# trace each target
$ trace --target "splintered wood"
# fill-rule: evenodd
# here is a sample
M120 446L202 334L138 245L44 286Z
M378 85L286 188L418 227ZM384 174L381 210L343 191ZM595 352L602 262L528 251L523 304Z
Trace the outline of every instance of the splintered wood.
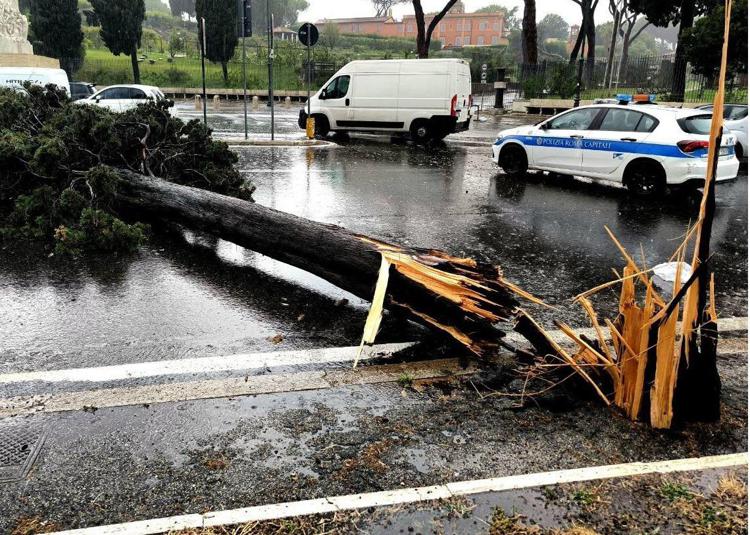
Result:
M411 249L386 243L360 235L358 239L375 247L382 257L380 273L360 348L374 342L386 298L391 308L402 308L426 324L442 331L466 347L479 358L497 354L502 334L492 326L499 322L508 321L514 317L518 305L517 296L539 304L544 303L503 278L501 270L496 266L480 263L473 259L454 257L438 250ZM439 303L452 303L450 308L434 306ZM419 293L413 291L415 287L420 289ZM388 286L392 291L386 295Z

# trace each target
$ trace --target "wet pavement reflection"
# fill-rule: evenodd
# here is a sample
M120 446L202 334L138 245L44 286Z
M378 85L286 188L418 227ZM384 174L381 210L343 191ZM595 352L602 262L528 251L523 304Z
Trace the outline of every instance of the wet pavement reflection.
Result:
M490 143L496 129L519 118L502 118L468 133L469 138L485 140L484 148L451 142L427 148L382 137L358 136L337 139L335 148L237 147L242 173L257 185L256 200L260 204L384 239L421 247L434 247L500 264L509 279L561 309L537 312L545 322L553 317L583 325L583 317L568 304L571 296L610 279L623 262L603 229L607 224L630 251L650 264L668 260L697 210L697 195L673 195L662 201L634 200L620 189L556 177L531 176L515 181L502 174L490 158ZM137 255L115 258L67 259L47 256L47 252L6 247L0 255L0 373L36 369L51 369L222 354L245 351L357 344L366 312L366 303L315 277L229 243L202 235L160 233ZM720 314L724 317L747 314L747 182L745 165L737 182L720 187L713 242ZM381 341L413 339L424 334L417 328L389 320L383 330ZM212 113L212 124L229 133L237 131L237 113L226 119ZM601 296L598 305L611 314L617 299L612 293Z

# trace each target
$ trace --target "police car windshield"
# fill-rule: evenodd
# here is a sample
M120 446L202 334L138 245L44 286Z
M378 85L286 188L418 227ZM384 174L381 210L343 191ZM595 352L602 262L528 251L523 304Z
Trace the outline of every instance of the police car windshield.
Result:
M682 118L677 121L682 130L687 133L702 135L708 135L710 131L712 119L712 114L703 114Z

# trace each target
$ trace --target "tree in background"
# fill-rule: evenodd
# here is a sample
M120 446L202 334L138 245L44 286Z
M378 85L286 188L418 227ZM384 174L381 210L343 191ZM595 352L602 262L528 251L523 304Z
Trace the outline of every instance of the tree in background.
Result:
M425 16L423 8L421 4L421 0L412 0L415 13L417 36L417 54L420 59L428 58L431 38L434 31L438 24L456 3L458 0L449 0L442 9L441 11L433 15L428 25L425 25Z
M334 49L340 38L340 31L339 26L335 23L327 22L323 27L322 31L320 35L320 42L322 46L326 48L330 51L330 50Z
M696 17L705 13L716 4L716 0L628 0L628 6L631 11L645 15L648 21L655 26L665 27L678 23L680 27L675 54L671 93L671 100L681 101L684 99L687 67L686 48L685 39L693 25ZM745 16L745 12L740 16Z
M273 16L274 26L279 27L291 27L295 25L298 19L299 12L304 11L309 5L307 0L271 0L271 12ZM267 13L265 0L254 0L252 4L253 16L252 27L254 35L265 35L267 32Z
M195 16L196 12L196 0L170 0L170 8L171 12L174 16L181 17L185 14L189 16Z
M524 64L536 64L538 59L537 44L536 5L535 0L524 0L524 12L522 22L522 56Z
M224 82L228 84L228 62L234 55L238 42L238 13L236 0L196 0L196 15L198 22L199 39L203 42L201 19L205 19L206 41L205 55L210 61L221 64Z
M184 36L183 32L176 30L172 30L168 44L168 52L171 58L174 58L176 54L181 52L185 52L186 46L185 36Z
M690 62L693 72L714 79L718 74L720 66L723 40L723 33L725 12L723 5L717 5L704 17L697 20L695 24L685 35L685 58ZM730 37L727 69L729 76L747 72L748 44L748 20L746 16L748 8L747 0L733 0L732 15L729 33Z
M373 7L374 7L376 12L375 17L383 17L388 16L391 10L395 5L408 2L410 0L372 0Z
M90 0L101 25L100 34L107 48L115 55L125 54L130 56L132 65L134 82L140 84L140 74L138 62L138 48L141 42L143 21L145 17L145 7L144 0Z
M34 0L30 7L30 26L31 40L36 54L60 59L60 64L71 79L74 73L80 66L85 53L83 42L84 36L81 27L81 21L77 0Z
M549 39L563 39L567 40L569 33L569 25L564 18L557 14L551 13L547 15L537 23L537 32L540 44Z
M594 19L594 14L599 0L571 0L580 6L582 18L582 21L577 39L570 55L570 64L575 63L579 55L586 55L586 80L590 82L592 78L595 65L596 31L596 27Z

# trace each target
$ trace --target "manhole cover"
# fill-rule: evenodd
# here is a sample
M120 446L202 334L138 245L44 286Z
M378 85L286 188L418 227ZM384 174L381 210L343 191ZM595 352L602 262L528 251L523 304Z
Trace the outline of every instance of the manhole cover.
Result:
M39 424L31 424L27 422L20 421L9 423L0 423L0 483L17 481L26 477L41 449L45 439L45 431L43 426Z

